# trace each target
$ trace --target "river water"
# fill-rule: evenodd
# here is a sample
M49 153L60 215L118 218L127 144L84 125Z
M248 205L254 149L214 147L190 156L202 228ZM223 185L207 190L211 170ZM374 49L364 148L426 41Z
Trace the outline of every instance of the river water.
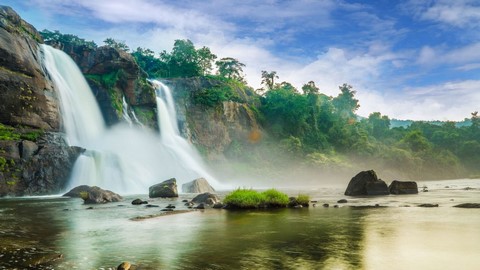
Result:
M159 214L161 208L173 203L179 209L185 209L181 200L193 198L191 194L182 195L177 199L149 199L150 204L157 204L160 208L130 205L131 200L138 198L147 199L147 195L128 196L124 202L92 206L84 205L81 200L57 197L25 198L0 198L0 269L115 269L122 261L129 261L140 269L480 269L480 209L461 209L452 206L462 203L480 203L480 180L469 179L425 182L419 182L419 186L427 185L429 191L413 195L350 198L343 196L344 187L307 188L299 191L290 189L283 190L293 196L303 193L309 194L312 200L318 200L316 207L262 211L233 211L209 209L134 221L135 217ZM439 204L439 207L428 208L417 207L422 203ZM333 207L341 198L346 198L348 203ZM376 204L387 207L368 208L356 207ZM321 206L325 203L331 204L328 208Z

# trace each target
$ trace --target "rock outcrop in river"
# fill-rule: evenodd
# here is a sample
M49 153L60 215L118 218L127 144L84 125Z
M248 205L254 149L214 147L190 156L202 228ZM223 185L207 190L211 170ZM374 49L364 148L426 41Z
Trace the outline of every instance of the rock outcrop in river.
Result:
M350 196L379 195L388 195L389 191L387 186L385 182L377 177L375 171L370 170L368 171L363 171L359 173L351 179L349 183L345 192L345 195Z

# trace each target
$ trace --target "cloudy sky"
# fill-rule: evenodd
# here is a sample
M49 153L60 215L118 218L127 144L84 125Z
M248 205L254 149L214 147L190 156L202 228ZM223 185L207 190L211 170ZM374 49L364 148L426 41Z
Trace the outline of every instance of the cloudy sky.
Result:
M189 39L198 47L207 46L219 57L235 57L246 65L245 72L249 85L259 88L261 70L276 71L282 81L288 81L298 88L309 81L314 81L324 94L335 96L339 93L338 86L344 83L351 84L356 91L361 106L358 113L364 116L376 111L398 119L429 120L464 120L471 112L480 110L480 0L413 0L409 1L379 0L364 1L344 0L201 0L176 0L172 1L150 0L4 0L2 4L11 6L26 20L40 30L47 29L74 34L102 45L105 38L110 37L123 41L132 48L143 47L159 52L163 50L170 51L175 39Z

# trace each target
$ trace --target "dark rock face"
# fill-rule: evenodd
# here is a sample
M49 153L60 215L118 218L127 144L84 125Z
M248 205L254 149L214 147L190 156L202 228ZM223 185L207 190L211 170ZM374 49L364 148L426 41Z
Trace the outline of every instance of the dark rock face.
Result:
M375 171L371 170L367 171L363 171L359 173L351 179L347 188L344 195L350 196L354 196L377 195L388 195L389 191L386 183L382 180L377 178Z
M72 168L77 158L85 149L77 147L71 147L66 144L61 133L46 132L36 142L26 141L0 141L0 159L6 160L6 164L0 167L0 196L11 195L15 196L30 195L44 195L53 194L61 192L66 185Z
M217 195L207 192L198 195L192 199L192 202L196 204L205 204L211 206L216 205L214 204L220 203L220 199Z
M68 43L57 43L47 42L51 45L68 53L81 69L82 73L86 75L87 80L97 100L107 125L112 125L122 120L122 97L124 97L130 108L135 107L139 120L148 126L156 127L156 114L153 112L156 107L155 90L146 80L146 75L141 70L132 56L128 53L122 50L107 46L103 46L95 48ZM113 85L105 85L99 77L108 76L114 79ZM147 119L146 115L150 116L151 119Z
M71 197L75 197L82 198L85 204L95 204L113 202L118 202L124 200L121 196L113 192L108 190L104 190L96 186L81 185L81 186L76 187L65 194L63 196Z
M176 181L175 177L171 179L167 180L153 186L149 187L149 196L150 198L163 197L178 197L178 194Z
M203 193L207 192L214 193L215 191L213 187L211 187L207 180L204 178L199 178L187 183L186 183L182 185L182 192L187 193Z
M38 42L42 42L40 35L31 25L21 19L17 13L8 7L0 6L0 119L0 123L4 123L12 126L21 125L45 130L46 131L58 131L60 124L59 108L58 99L52 83L46 75L40 63L41 57Z
M390 194L394 194L398 195L403 194L418 194L418 187L416 182L412 181L401 181L395 180L390 184L389 189Z
M262 134L258 123L254 113L247 104L237 103L239 102L226 101L214 108L208 108L194 102L194 96L199 92L217 87L222 87L222 82L217 80L203 77L197 77L193 78L177 78L163 81L172 88L177 107L177 115L180 131L192 142L205 148L207 158L211 160L224 160L231 150L236 142L244 142L254 144L260 139ZM250 97L244 95L244 89L235 89L243 99L247 99Z

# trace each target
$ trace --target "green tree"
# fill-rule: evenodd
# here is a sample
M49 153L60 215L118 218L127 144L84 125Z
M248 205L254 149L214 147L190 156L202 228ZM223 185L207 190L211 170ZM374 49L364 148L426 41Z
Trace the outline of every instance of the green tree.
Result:
M200 72L203 76L204 75L210 74L211 71L213 66L213 63L217 57L216 55L211 52L209 48L204 46L203 48L197 50L198 64L200 68Z
M337 112L341 117L346 118L354 118L356 110L360 107L358 100L354 98L356 91L354 91L351 85L345 83L341 86L339 86L341 93L336 97L332 101L335 107Z
M431 146L430 142L426 139L422 132L418 130L413 130L408 133L402 138L401 142L414 152L419 152L428 150L432 147Z
M112 47L127 52L129 51L129 47L126 45L124 41L119 41L112 38L108 38L103 41L104 42L106 46Z
M388 116L384 115L382 116L380 112L375 112L370 114L368 118L368 122L370 125L372 130L371 130L373 137L377 138L378 139L386 137L388 133L390 126L390 120Z
M231 79L234 79L241 82L244 82L243 69L241 68L245 67L245 65L237 60L237 59L229 57L225 58L223 58L219 60L215 63L218 69L218 74L223 77Z
M278 79L277 72L275 71L268 72L264 70L263 70L261 75L262 79L261 84L265 85L267 91L269 90L273 90L275 86L275 79Z
M140 68L145 71L148 75L148 77L152 78L167 77L168 73L167 67L166 63L161 61L159 58L155 57L155 52L149 49L146 49L139 47L132 54Z

